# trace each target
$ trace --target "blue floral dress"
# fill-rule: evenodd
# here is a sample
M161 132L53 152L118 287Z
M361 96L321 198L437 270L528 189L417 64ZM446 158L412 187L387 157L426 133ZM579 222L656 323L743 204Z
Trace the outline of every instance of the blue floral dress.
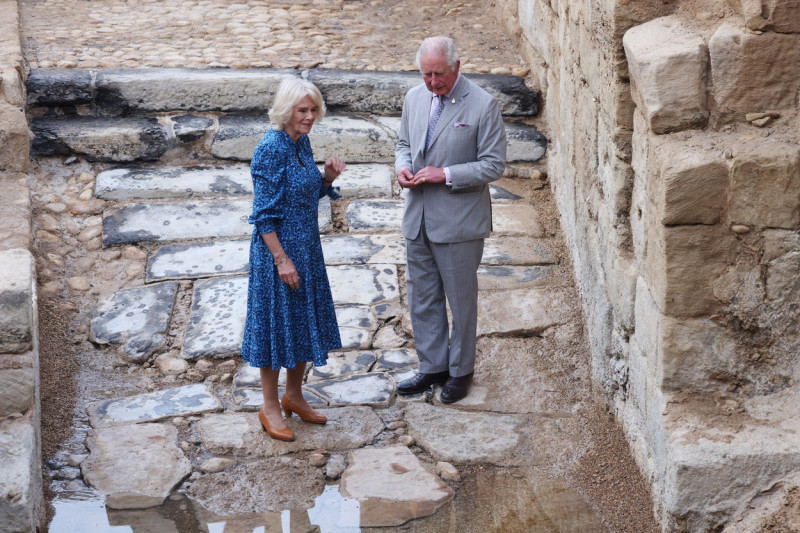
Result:
M298 362L310 362L321 366L325 364L328 351L341 348L341 341L319 236L318 221L318 200L329 192L315 163L307 135L302 135L296 143L285 131L269 130L256 148L251 164L251 171L254 187L253 211L248 221L255 226L251 239L247 312L242 349L242 358L253 367L295 368ZM299 289L290 289L280 278L272 256L261 236L274 231L297 270L301 281Z

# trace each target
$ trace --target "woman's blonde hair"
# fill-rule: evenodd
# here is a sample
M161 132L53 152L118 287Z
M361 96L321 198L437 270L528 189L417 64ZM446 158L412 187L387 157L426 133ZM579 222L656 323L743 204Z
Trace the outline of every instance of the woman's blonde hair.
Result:
M306 96L310 97L318 109L316 121L323 120L326 109L320 90L312 83L295 76L288 76L283 78L276 92L272 106L269 110L269 117L274 129L282 131L291 117L294 107Z

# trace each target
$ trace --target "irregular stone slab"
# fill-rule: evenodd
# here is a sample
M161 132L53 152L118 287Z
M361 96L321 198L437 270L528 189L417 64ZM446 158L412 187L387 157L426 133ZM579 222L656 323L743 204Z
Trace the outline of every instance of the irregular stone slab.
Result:
M235 410L240 411L258 411L263 405L263 394L260 386L257 388L246 388L234 389L233 393L234 399L236 403ZM329 404L309 391L303 390L303 396L312 407L325 407ZM278 396L282 397L285 391L285 387L281 386L278 389Z
M57 106L75 106L90 103L93 97L92 75L89 71L73 69L58 69L54 70L32 69L25 81L28 105Z
M336 312L337 320L339 327L340 335L342 342L342 349L366 349L370 347L373 336L378 326L377 319L371 308L366 306L348 305L336 305Z
M4 498L0 510L0 522L7 531L25 532L34 529L39 522L38 514L42 505L42 463L39 424L33 424L30 417L0 419L0 450L2 450L2 475L0 475L0 494Z
M99 428L131 422L150 422L177 416L186 416L200 414L220 410L222 407L218 399L212 394L208 384L193 384L191 385L122 398L93 402L87 408L92 428Z
M340 492L345 497L359 501L361 512L360 526L365 527L375 527L400 525L412 519L433 515L442 506L453 499L455 492L439 478L426 470L417 458L406 446L393 446L389 447L366 448L350 452L347 468L341 478Z
M28 412L36 401L39 378L36 366L37 362L32 352L28 352L20 357L14 357L4 354L3 359L5 368L0 368L0 416L5 417ZM22 368L9 368L5 365L12 366L18 366Z
M365 405L380 407L387 406L393 395L394 389L394 384L384 373L370 373L335 379L325 380L308 384L308 388L327 400L330 406Z
M456 463L488 463L500 466L529 466L561 464L569 464L581 453L583 437L581 433L582 422L575 418L561 418L464 411L451 407L439 407L424 403L409 403L404 408L409 431L419 445L429 452L435 459Z
M359 232L391 231L400 232L404 206L403 201L391 200L354 200L348 206L346 215L350 231Z
M335 182L335 186L339 187L338 193L347 198L358 197L392 197L392 185L394 170L392 166L384 164L349 164Z
M408 367L412 367L416 368L419 362L416 351L412 349L402 348L390 349L380 350L376 365L374 369L375 372L381 372L402 369Z
M392 300L399 298L399 286L396 265L340 265L326 268L328 275L335 304L372 304L383 301Z
M209 132L214 124L213 120L207 117L189 114L170 117L173 125L173 129L176 137L181 141L185 143L190 143L198 140L204 136L208 132Z
M222 472L202 476L191 485L188 495L212 512L221 515L245 513L281 512L287 509L307 509L313 506L314 498L322 492L325 484L323 471L305 461L288 457L276 457L250 462L237 464Z
M384 428L384 424L378 415L370 407L341 407L321 410L329 420L326 425L315 425L302 422L295 416L288 418L287 422L297 437L293 442L276 441L267 436L260 424L256 413L231 413L207 415L195 424L195 428L205 448L212 454L223 455L230 454L247 457L256 457L275 456L303 450L323 449L328 451L349 450L361 447L371 442Z
M507 153L506 158L507 162L535 162L542 158L546 152L547 140L538 130L532 126L526 126L518 124L505 123L505 127L507 139Z
M0 250L0 354L20 353L29 350L32 346L36 321L36 313L34 301L36 280L35 263L30 251L23 249Z
M480 290L514 289L534 286L553 285L559 282L551 266L481 266L478 270L478 282Z
M89 337L91 341L101 344L119 344L121 349L128 359L136 362L141 361L164 346L178 287L178 282L171 281L122 290L101 301L91 323Z
M492 210L493 228L493 232L504 234L523 234L529 237L539 238L544 236L544 230L539 221L539 211L533 206L526 204L498 204L493 206Z
M240 353L243 336L247 305L248 278L244 276L227 276L196 281L194 285L190 320L186 332L181 352L185 358L193 360L203 357L225 357Z
M243 387L260 388L260 369L249 365L249 363L244 363L236 372L233 379L234 389ZM281 385L285 385L286 379L286 369L282 368L279 373L278 384Z
M538 334L554 326L566 323L569 318L569 312L577 304L561 290L536 286L530 288L495 291L481 291L478 303L478 335L503 334Z
M99 71L96 81L96 103L100 108L127 111L166 111L183 110L206 111L261 111L265 113L271 104L280 81L285 76L297 76L299 72L292 69L222 69L138 68L134 69L112 69Z
M126 243L181 240L190 239L238 237L249 236L254 228L246 221L252 210L252 200L214 201L207 201L172 203L136 203L107 210L103 220L103 246ZM327 232L332 226L332 217L329 197L325 197L319 201L318 214L320 232Z
M317 161L324 161L333 156L339 156L349 163L394 163L394 142L385 131L364 119L352 117L340 117L328 115L323 121L315 123L309 137L314 155ZM258 143L271 126L266 115L260 116L222 116L219 120L219 128L211 147L211 154L217 158L249 161Z
M178 436L177 428L169 424L128 424L111 428L93 429L86 440L90 455L80 466L85 481L106 497L106 507L121 509L142 509L161 505L170 493L192 470L190 462L176 444Z
M236 239L232 240L220 240L203 243L181 243L162 246L153 254L148 257L146 271L146 278L148 282L170 279L184 279L237 274L244 274L248 273L250 239Z
M516 201L524 198L511 192L504 188L494 184L489 184L490 194L492 201Z
M485 240L484 251L481 261L482 264L491 265L543 265L554 264L559 261L547 248L552 245L540 239L524 236L503 235L490 237Z
M415 72L387 72L313 69L308 72L308 79L317 85L324 95L326 104L330 109L345 110L349 112L400 115L405 95L411 88L422 83L421 75ZM508 116L537 116L540 92L529 89L525 84L523 78L516 76L484 74L470 74L469 78L496 98L501 108L502 114Z
M249 166L245 165L231 166L151 168L138 169L124 168L103 171L96 176L95 195L99 198L107 200L154 199L165 198L181 198L228 195L252 195L253 189Z
M329 354L327 364L323 366L314 366L311 371L308 377L309 383L316 381L342 377L343 376L356 373L364 373L368 372L377 359L375 353L366 351L355 351L351 352L337 352Z
M41 156L68 155L74 153L84 155L88 161L96 161L114 163L125 163L135 161L150 161L159 159L170 146L167 130L154 118L135 117L117 118L81 116L73 116L64 119L36 118L31 121L31 130L34 136L31 146L32 154Z
M405 264L405 241L401 234L379 234L377 235L326 235L321 238L323 253L327 264L333 265L342 264L390 263Z

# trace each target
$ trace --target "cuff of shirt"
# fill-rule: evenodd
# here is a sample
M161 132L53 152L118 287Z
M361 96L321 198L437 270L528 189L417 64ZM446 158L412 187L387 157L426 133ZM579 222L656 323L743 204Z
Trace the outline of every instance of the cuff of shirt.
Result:
M450 172L450 169L447 167L443 167L443 171L445 175L445 182L447 186L451 186L452 184L452 180Z

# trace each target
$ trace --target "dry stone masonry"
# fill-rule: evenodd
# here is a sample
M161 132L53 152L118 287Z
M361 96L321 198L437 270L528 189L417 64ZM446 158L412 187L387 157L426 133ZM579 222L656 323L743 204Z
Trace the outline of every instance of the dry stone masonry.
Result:
M770 513L759 507L761 519L746 514L770 490L795 490L800 452L795 405L800 401L797 322L800 297L800 150L797 145L800 80L800 9L795 1L781 0L711 2L609 1L594 3L500 1L511 32L522 32L522 47L531 63L546 67L532 72L542 90L544 115L553 133L548 165L582 293L591 343L594 379L626 429L642 469L652 481L657 511L665 531L707 531L745 518L749 524L768 523Z

